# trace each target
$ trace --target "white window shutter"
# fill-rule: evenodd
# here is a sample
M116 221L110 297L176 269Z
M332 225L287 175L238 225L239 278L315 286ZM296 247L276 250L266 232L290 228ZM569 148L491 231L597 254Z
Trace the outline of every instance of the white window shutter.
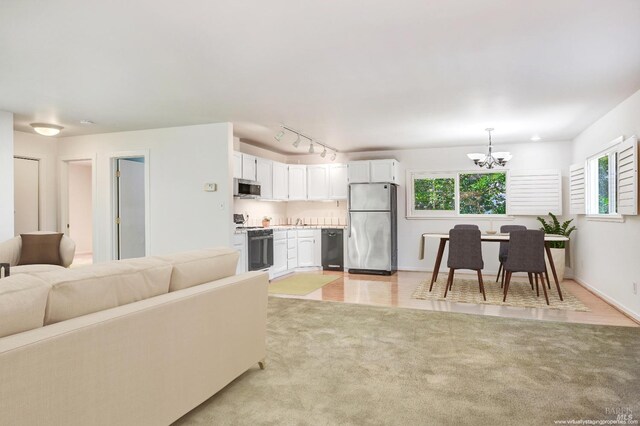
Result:
M570 180L569 184L570 202L570 214L586 214L586 209L585 197L586 191L586 181L585 177L586 167L586 163L570 165Z
M509 187L507 201L508 202L507 211L508 215L545 215L550 212L558 215L562 214L562 179L560 170L510 170L508 178L508 183Z
M621 143L617 151L617 192L618 200L617 209L619 214L624 215L638 215L638 145L636 136L632 136Z

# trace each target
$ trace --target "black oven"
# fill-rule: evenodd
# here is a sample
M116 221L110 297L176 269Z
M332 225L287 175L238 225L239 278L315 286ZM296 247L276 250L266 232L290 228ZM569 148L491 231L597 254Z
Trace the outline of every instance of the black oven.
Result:
M247 231L248 251L247 249L248 261L248 271L254 271L267 269L273 265L273 255L274 251L273 240L273 230L269 229L256 229Z

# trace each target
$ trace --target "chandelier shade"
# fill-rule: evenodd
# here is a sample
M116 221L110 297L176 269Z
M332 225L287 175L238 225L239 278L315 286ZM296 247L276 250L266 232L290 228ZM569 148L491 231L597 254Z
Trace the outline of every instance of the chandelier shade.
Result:
M489 143L488 152L487 154L477 153L470 153L466 156L475 163L474 164L482 168L492 169L497 166L501 166L504 167L508 161L512 160L512 155L508 152L497 152L493 153L493 147L492 145L491 132L495 129L491 128L484 129L488 132Z

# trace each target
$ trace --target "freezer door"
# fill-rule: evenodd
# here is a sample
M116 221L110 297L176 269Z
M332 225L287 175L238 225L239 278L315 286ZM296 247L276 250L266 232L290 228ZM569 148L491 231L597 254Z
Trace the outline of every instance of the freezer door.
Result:
M390 184L350 184L350 192L349 209L352 211L389 211L391 207Z
M392 231L391 212L350 212L349 215L350 224L348 236L348 260L347 267L351 269L361 269L387 271L391 271Z

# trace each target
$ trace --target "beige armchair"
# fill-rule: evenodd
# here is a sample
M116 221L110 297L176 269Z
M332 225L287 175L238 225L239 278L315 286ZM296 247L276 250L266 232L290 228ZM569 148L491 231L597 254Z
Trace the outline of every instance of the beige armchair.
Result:
M57 265L22 265L18 266L22 247L22 238L18 236L0 243L0 263L9 263L11 267L11 274L17 273L34 272L42 272L55 269L62 267ZM67 268L72 264L75 253L76 246L74 241L65 235L63 235L60 244L60 257L63 267ZM30 232L29 234L51 234L54 232L45 231Z

